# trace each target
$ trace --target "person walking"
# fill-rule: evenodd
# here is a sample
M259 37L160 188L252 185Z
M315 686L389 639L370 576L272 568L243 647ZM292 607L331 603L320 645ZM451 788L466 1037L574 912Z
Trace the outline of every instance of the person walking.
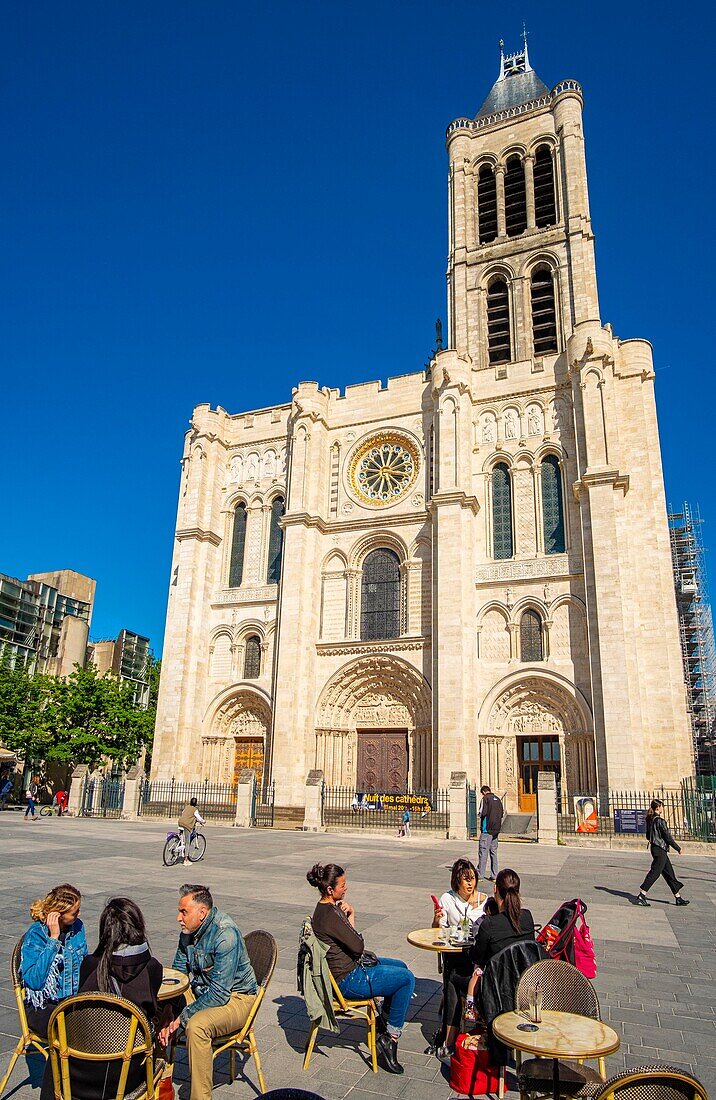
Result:
M663 816L663 801L654 798L650 804L646 817L646 835L652 858L652 864L640 888L636 904L647 907L651 905L646 896L647 892L661 875L674 895L677 907L690 904L688 900L683 898L680 893L683 885L676 877L669 856L669 849L673 848L680 855L681 849L674 839Z
M38 820L35 814L35 809L39 788L39 776L33 775L26 790L25 796L27 801L27 805L24 817L26 819L30 816L34 821Z
M411 834L410 827L411 814L407 805L402 814L402 832L398 835L409 838Z
M499 797L492 792L489 786L485 784L481 788L482 800L479 813L481 824L481 830L479 840L478 879L485 879L494 883L498 873L498 860L497 856L498 840L504 814L503 805ZM485 875L488 853L490 857L490 876Z

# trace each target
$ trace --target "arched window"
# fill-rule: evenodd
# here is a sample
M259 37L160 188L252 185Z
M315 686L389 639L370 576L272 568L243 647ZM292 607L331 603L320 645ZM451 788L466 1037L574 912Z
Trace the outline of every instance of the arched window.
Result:
M492 512L493 534L493 557L498 560L508 559L513 557L511 481L509 470L506 464L500 462L492 469Z
M526 610L522 615L520 622L520 660L525 662L543 661L542 621L539 614L533 610Z
M246 505L241 501L235 508L233 526L229 575L229 588L239 587L242 581L246 536L247 514Z
M532 273L530 284L532 324L534 355L538 356L558 350L554 284L551 269L544 267L540 267Z
M244 670L244 679L258 679L261 674L261 643L260 638L256 635L252 635L246 638L245 647Z
M497 202L496 181L493 168L489 165L483 165L480 169L478 177L478 206L479 240L480 244L488 243L496 239L498 230L497 213Z
M279 521L285 512L285 503L283 497L278 497L272 502L271 512L268 551L267 583L278 583L281 575L281 560L283 541L283 532L280 526Z
M536 151L534 167L535 220L538 228L544 227L556 224L556 208L552 151L548 145L542 145Z
M513 154L507 161L505 176L505 218L507 235L511 237L523 234L527 226L526 193L524 167L521 157Z
M363 567L361 601L361 640L393 639L400 636L400 563L397 554L386 548L378 548L367 555Z
M541 464L541 478L544 545L546 554L561 553L565 552L565 536L561 474L557 457L553 455L546 455Z
M509 290L507 282L503 276L497 276L490 282L487 293L487 318L489 363L509 362L511 357L510 315L509 304Z

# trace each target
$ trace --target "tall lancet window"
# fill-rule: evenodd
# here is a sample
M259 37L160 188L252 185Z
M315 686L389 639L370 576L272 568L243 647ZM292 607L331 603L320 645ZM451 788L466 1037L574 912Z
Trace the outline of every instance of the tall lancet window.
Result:
M554 455L546 455L541 464L541 480L544 544L545 554L561 553L565 552L565 532L561 475L558 458Z
M532 273L530 284L530 289L534 355L539 356L558 351L554 281L552 271L545 267L541 267Z
M245 648L244 671L244 679L258 679L261 674L261 643L260 638L256 635L251 635L246 639Z
M511 351L509 289L506 279L501 276L497 276L490 282L487 293L487 311L488 345L489 362L492 364L511 361Z
M267 583L278 583L281 575L281 561L283 542L283 532L279 522L285 511L285 503L283 497L278 497L272 502L270 523L268 557Z
M235 507L232 536L229 576L229 588L239 587L242 581L246 538L247 514L246 505L241 502Z
M535 153L534 172L535 220L538 228L542 228L556 224L556 205L552 151L548 145L541 145Z
M387 548L378 548L367 555L363 566L361 600L361 640L393 639L400 636L400 563L397 554Z
M527 225L526 194L524 167L522 160L518 154L508 157L506 168L505 179L505 218L507 235L511 237L519 235L525 232Z
M496 181L494 171L491 165L483 165L480 169L478 177L478 208L479 240L480 244L489 243L496 239L498 230L497 213L497 200Z
M543 649L542 622L540 616L536 611L529 609L524 612L520 621L520 658L522 662L535 662L543 660Z
M510 473L506 464L500 462L492 469L492 515L493 537L493 557L498 560L513 558L512 498Z

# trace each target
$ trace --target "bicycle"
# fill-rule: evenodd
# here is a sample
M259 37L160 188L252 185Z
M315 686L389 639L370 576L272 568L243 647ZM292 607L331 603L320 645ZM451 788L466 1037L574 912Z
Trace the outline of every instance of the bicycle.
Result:
M55 804L48 804L42 806L39 811L39 815L42 817L49 817L55 815L59 816L59 807Z
M186 853L182 830L174 830L168 833L163 853L163 861L166 867L172 866L185 859ZM206 838L194 828L190 835L189 842L188 859L192 862L197 862L203 858L206 850Z

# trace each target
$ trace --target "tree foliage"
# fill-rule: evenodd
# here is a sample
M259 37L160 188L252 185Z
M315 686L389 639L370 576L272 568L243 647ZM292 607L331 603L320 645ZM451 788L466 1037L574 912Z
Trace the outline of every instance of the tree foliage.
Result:
M132 683L120 681L110 673L99 675L94 664L84 668L77 663L71 675L63 679L28 673L24 667L14 667L6 653L0 661L0 741L27 760L60 762L71 765L82 764L94 766L106 760L123 769L136 762L143 750L150 750L154 731L159 662L152 662L150 673L150 703L146 710L134 704Z

